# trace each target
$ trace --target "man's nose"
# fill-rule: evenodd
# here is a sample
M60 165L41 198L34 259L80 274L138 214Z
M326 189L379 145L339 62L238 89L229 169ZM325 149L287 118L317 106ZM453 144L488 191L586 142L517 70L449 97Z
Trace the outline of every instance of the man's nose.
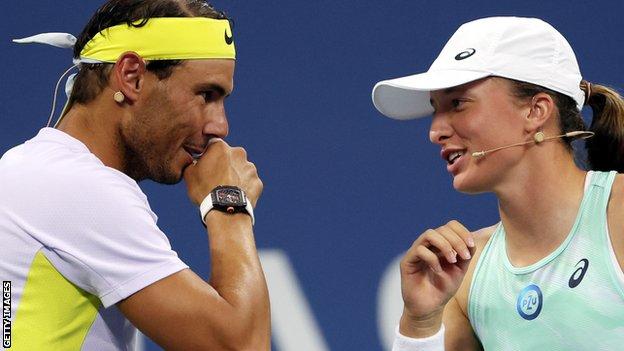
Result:
M212 135L216 136L220 138L224 138L228 135L229 131L229 125L225 111L224 105L222 105L214 111L213 109L207 118L207 121L203 129L203 135Z

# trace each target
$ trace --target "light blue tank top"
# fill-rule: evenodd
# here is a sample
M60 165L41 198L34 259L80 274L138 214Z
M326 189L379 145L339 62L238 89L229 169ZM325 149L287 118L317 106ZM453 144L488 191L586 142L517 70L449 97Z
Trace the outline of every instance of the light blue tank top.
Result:
M501 223L486 245L477 263L469 294L468 311L470 322L485 350L499 351L542 350L554 351L563 350L624 350L624 287L621 269L614 260L607 227L607 208L610 192L616 173L589 172L590 180L579 209L576 220L566 240L552 253L535 264L519 268L512 266L506 254L505 231Z

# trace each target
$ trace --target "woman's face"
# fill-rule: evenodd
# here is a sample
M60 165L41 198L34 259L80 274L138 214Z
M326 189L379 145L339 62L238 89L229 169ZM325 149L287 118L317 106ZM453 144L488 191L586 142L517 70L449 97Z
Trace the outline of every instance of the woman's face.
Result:
M472 153L517 143L527 140L528 134L525 130L525 122L531 111L531 103L521 101L512 95L510 82L506 79L491 77L452 88L431 92L431 103L435 110L430 129L430 141L441 146L441 156L447 163L447 169L453 176L453 187L459 191L467 193L477 193L495 190L515 180L512 176L520 161L525 148L517 147L497 151L480 158L473 157Z

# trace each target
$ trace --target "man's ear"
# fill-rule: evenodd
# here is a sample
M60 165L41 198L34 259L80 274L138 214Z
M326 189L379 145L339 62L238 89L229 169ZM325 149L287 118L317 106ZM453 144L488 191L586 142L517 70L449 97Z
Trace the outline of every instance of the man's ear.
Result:
M539 93L532 97L529 115L525 118L525 129L529 134L533 134L538 131L544 129L547 123L552 119L556 109L556 105L553 97L546 93Z
M124 95L126 103L133 103L138 99L144 84L146 69L146 61L135 52L124 52L118 59L114 66L112 74L114 79L114 83L116 86L115 90L120 91Z

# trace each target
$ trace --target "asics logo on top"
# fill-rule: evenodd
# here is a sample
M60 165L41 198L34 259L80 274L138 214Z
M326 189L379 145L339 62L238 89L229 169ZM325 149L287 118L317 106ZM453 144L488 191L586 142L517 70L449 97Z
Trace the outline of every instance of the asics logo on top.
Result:
M574 267L578 267L573 273L569 280L568 284L570 288L574 288L578 286L581 282L585 275L589 266L589 262L587 258L582 258Z
M226 44L231 45L233 42L233 34L232 36L228 36L227 31L226 29L224 36L225 36L225 40Z
M455 56L455 60L463 60L475 54L476 52L477 51L473 48L469 48L461 52Z

